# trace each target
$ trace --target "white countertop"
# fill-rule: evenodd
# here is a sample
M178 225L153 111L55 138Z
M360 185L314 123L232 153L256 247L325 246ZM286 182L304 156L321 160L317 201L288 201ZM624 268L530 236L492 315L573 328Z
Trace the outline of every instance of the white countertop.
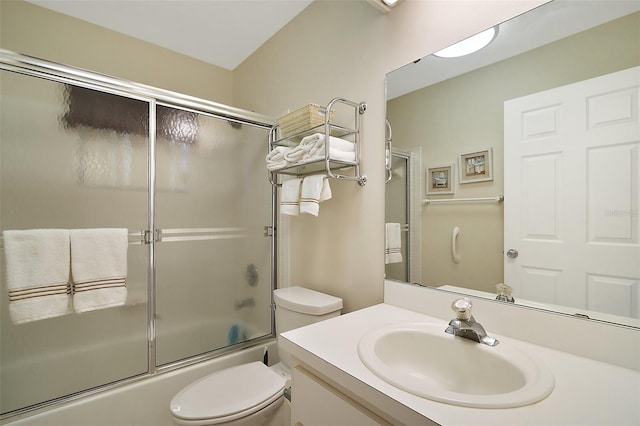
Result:
M281 334L283 349L331 380L339 384L374 406L380 408L402 423L415 425L416 419L428 419L443 425L620 425L640 425L640 372L577 356L492 333L488 329L488 334L499 339L502 343L515 346L548 367L554 375L555 385L553 392L542 401L524 407L504 409L479 409L454 406L418 397L394 387L376 376L360 361L357 351L358 342L363 335L370 331L390 324L420 321L442 323L444 333L447 321L387 304L374 306Z

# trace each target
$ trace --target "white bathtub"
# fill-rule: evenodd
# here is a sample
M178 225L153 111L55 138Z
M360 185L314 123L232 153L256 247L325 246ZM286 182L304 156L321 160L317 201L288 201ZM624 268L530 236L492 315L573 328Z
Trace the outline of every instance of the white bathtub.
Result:
M28 416L21 416L7 419L1 423L15 426L37 426L45 424L59 426L173 426L169 409L169 402L178 391L198 378L211 373L231 366L263 359L264 347L268 348L271 363L278 360L275 339L269 339L265 343L193 365L169 372L146 377L129 384L47 409L43 409Z

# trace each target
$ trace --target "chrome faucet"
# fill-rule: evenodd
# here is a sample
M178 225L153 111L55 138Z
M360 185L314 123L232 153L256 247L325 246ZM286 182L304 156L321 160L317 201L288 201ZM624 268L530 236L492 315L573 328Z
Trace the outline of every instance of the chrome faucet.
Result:
M452 310L456 313L456 319L451 320L445 332L451 334L491 346L496 346L499 342L497 339L487 336L485 329L480 323L476 322L472 314L471 315L472 305L471 300L467 298L461 298L453 302L451 306Z

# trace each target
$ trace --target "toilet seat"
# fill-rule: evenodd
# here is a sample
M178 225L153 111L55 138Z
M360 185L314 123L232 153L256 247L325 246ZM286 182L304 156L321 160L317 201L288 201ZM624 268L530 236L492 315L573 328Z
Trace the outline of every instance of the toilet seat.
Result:
M261 362L254 362L232 367L211 374L189 385L183 389L171 400L170 407L173 416L184 423L203 424L215 424L235 420L252 414L273 403L282 397L285 384L285 379L273 371Z

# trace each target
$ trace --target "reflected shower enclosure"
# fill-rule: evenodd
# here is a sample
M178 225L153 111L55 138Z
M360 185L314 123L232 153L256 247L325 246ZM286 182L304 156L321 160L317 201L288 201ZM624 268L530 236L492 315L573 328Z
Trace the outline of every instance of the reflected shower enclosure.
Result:
M6 261L6 239L0 247L1 290L0 407L5 417L88 390L171 369L247 346L274 335L271 304L273 280L272 191L263 166L270 123L247 119L241 113L219 114L218 109L227 107L152 88L136 92L134 84L120 84L115 78L104 84L90 73L69 68L63 75L34 73L28 65L17 65L2 52L0 88L0 226L1 230L127 228L126 301L119 306L80 312L71 309L67 314L16 324L10 315Z
M400 262L388 263L385 264L385 278L402 281L409 281L410 271L409 235L410 213L410 198L409 194L410 176L410 156L400 153L390 152L390 161L389 178L385 185L386 202L385 205L385 217L387 223L396 223L400 224L400 237L401 241L400 252L402 260Z

